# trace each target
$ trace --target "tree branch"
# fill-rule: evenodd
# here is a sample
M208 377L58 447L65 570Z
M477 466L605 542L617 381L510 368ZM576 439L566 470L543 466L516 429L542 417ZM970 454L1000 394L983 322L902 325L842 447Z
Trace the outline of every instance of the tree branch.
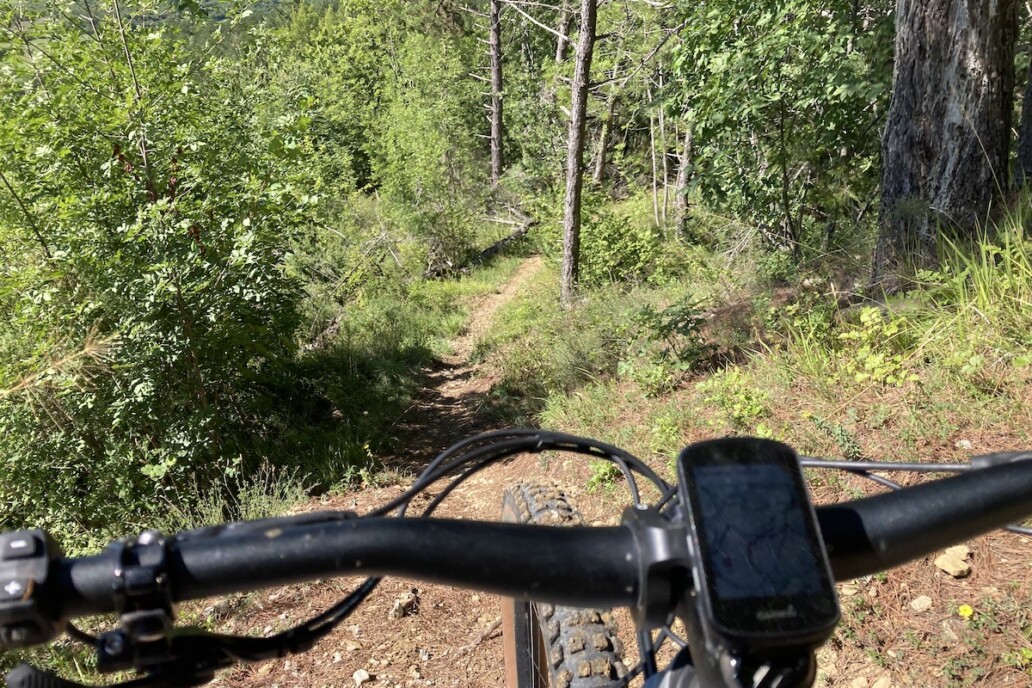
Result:
M39 226L34 216L13 187L8 179L0 169L0 179L22 211L26 218L30 229L35 236L40 245L47 260L52 261L53 257L48 245L39 228Z
M502 0L503 4L511 7L518 13L537 26L544 29L562 40L569 41L568 37L559 32L536 19L522 9L511 0Z

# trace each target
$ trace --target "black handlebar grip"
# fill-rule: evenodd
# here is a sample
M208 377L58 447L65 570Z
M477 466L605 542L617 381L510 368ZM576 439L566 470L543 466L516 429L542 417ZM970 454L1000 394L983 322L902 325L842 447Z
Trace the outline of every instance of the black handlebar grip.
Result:
M1032 516L1032 462L1018 460L851 502L819 507L817 514L835 579L845 580L882 571L1008 524Z
M7 674L6 678L8 688L90 688L81 684L67 680L23 663L18 665Z

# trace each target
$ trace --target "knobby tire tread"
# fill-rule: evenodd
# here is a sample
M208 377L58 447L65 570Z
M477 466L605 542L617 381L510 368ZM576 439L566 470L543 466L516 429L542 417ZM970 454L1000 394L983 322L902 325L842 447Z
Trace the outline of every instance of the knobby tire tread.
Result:
M622 645L616 634L616 625L610 610L574 608L534 602L532 606L543 634L549 663L550 683L556 688L601 688L610 686L627 673L622 661ZM572 505L567 495L558 485L549 482L523 481L508 488L505 497L507 506L516 510L515 516L519 522L560 526L572 526L583 525L583 517Z

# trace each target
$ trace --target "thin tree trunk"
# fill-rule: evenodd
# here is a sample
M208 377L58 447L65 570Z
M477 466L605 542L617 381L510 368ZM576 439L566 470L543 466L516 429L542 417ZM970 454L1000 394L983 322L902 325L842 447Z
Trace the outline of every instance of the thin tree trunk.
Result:
M665 227L667 220L667 212L669 200L668 186L669 174L669 169L667 155L666 135L665 116L664 109L661 104L659 109L658 118L660 138L661 163L662 173L663 197L661 211L661 216L662 223ZM661 94L663 87L663 78L660 74L659 90Z
M681 151L675 187L674 203L675 207L675 236L679 239L683 239L686 235L688 211L687 189L691 164L693 141L691 122L688 121Z
M784 217L783 222L783 230L781 239L788 242L793 257L797 259L801 257L801 238L792 214L792 207L790 195L791 189L791 181L788 168L788 157L786 135L786 113L785 102L783 98L779 102L779 117L780 149L779 157L781 162L782 182L781 193ZM782 250L785 246L778 246Z
M579 37L576 53L576 61L572 87L572 99L568 146L566 192L564 207L563 255L560 291L561 302L564 307L571 307L576 294L579 272L580 233L582 178L582 163L586 123L586 110L591 66L593 55L597 14L596 0L582 0Z
M558 34L556 46L555 59L557 64L565 61L568 53L568 42L567 37L571 28L572 24L573 15L570 9L569 0L563 0L560 11L557 29Z
M4 174L0 169L0 180L21 210L31 231L39 244L44 255L47 260L51 261L53 258L49 245L44 237L39 224L35 216Z
M660 226L658 195L657 166L655 134L655 116L650 110L649 117L649 133L651 160L652 184L652 203L654 222L656 228ZM650 108L653 102L651 87L647 91L647 95Z
M1024 91L1017 147L1017 158L1015 172L1015 182L1018 187L1022 187L1032 182L1032 66L1030 66L1029 76Z
M892 99L882 140L883 173L878 240L874 258L874 278L878 280L901 267L936 265L940 228L950 228L972 233L986 220L993 201L1007 189L1009 136L1014 80L1014 53L1017 35L1017 0L897 0L895 52Z
M503 113L502 90L503 86L501 30L500 25L501 0L490 0L490 26L489 43L491 67L491 186L497 186L503 170L504 161L503 142Z

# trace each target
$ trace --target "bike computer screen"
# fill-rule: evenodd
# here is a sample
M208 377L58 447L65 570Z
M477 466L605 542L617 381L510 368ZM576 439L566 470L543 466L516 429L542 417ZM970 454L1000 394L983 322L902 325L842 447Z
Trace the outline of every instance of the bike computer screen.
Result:
M692 544L695 552L695 574L706 617L719 633L730 639L824 641L839 619L838 607L826 555L796 456L788 446L767 440L732 438L691 445L682 452L680 462L682 494L689 506Z

